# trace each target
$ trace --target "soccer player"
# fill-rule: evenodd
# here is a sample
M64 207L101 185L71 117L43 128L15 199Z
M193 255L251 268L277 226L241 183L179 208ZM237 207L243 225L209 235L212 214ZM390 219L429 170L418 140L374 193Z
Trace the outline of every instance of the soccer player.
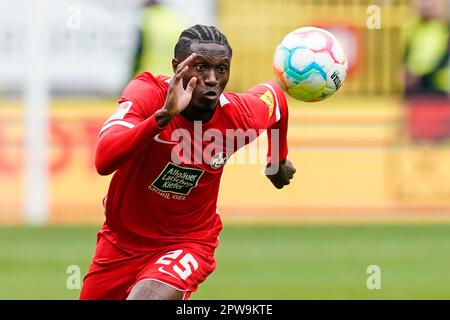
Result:
M107 195L104 200L106 220L98 235L95 255L82 287L80 299L187 299L216 267L214 253L222 226L217 206L220 178L226 161L241 145L235 141L251 142L262 130L267 130L269 141L267 176L275 187L280 189L289 184L296 170L287 158L287 134L288 114L287 103L282 89L273 81L265 82L242 94L223 92L229 79L232 50L225 36L216 28L211 26L196 25L181 32L172 62L174 77L157 76L144 72L132 80L125 89L116 112L106 121L100 133L95 162L99 174L108 175L114 172Z

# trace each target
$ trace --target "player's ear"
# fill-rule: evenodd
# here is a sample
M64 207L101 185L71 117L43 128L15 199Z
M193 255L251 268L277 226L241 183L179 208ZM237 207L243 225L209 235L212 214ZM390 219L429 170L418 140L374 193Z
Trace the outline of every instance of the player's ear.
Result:
M173 72L175 73L177 67L179 63L179 61L175 58L172 59L172 64Z

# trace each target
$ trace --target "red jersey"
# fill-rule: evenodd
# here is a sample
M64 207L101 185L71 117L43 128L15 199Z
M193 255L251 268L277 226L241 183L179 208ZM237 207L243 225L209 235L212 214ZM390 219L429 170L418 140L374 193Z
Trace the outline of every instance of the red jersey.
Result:
M275 155L268 153L269 161L285 160L287 153L287 126L288 112L286 99L283 90L272 80L256 86L243 94L224 92L221 96L211 119L205 123L188 121L181 115L175 116L165 128L158 127L154 113L164 106L170 79L164 76L155 77L149 73L142 73L129 83L119 101L119 109L105 122L101 131L96 153L96 169L102 175L114 173L104 202L106 220L101 232L108 240L122 248L141 251L179 243L199 243L215 248L222 225L217 209L217 202L220 180L225 162L240 146L236 141L240 139L235 132L256 132L256 136L248 135L245 143L249 142L264 130L268 129L269 149L272 143L270 131L277 129L279 134L279 156L271 159Z

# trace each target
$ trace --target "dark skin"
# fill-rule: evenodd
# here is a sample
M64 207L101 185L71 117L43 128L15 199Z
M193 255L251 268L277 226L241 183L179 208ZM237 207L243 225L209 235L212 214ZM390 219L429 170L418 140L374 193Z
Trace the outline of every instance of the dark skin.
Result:
M206 122L210 120L215 111L220 96L223 92L228 82L230 74L231 55L226 46L214 43L197 43L193 42L185 54L186 58L173 58L172 63L174 75L170 83L164 107L155 113L157 124L161 127L165 127L178 113L190 122L199 121ZM143 280L132 289L127 299L134 300L180 300L183 296L182 292L162 283L152 280ZM290 184L296 170L289 160L279 162L279 170L273 175L266 174L267 177L277 189L281 189L286 185Z
M182 292L162 283L152 280L142 280L134 286L126 300L181 300L183 296Z
M271 170L266 170L266 176L272 183L277 189L282 189L285 185L289 185L290 184L290 180L293 179L296 170L291 161L287 159L285 160L280 162L279 165L279 169L276 174L271 175L267 173Z
M221 93L223 92L229 80L230 72L231 56L226 46L213 43L193 43L187 51L185 55L187 59L177 58L172 59L172 64L175 75L170 84L165 105L156 115L159 126L165 126L176 115L180 113L183 117L192 122L197 121L207 122L213 115Z

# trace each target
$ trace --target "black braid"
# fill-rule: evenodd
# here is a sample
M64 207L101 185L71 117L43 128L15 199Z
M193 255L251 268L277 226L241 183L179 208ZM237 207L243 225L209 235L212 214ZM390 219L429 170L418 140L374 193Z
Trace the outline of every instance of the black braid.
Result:
M178 41L175 47L174 54L175 58L180 59L186 58L188 54L186 49L189 49L191 44L195 42L202 43L214 43L226 46L229 51L231 57L232 53L232 50L225 35L220 32L216 27L212 26L201 25L197 24L185 30L181 33Z

